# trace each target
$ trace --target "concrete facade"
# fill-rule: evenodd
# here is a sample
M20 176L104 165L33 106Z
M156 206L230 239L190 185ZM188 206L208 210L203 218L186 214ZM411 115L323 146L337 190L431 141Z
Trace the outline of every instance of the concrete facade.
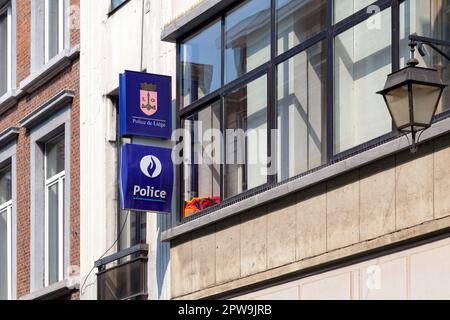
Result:
M442 181L450 179L448 168L450 152L450 138L448 135L422 146L420 153L416 155L405 152L384 159L294 195L289 196L270 205L246 212L230 221L218 222L208 231L188 234L172 242L172 298L194 299L231 294L287 276L304 273L311 270L318 272L326 265L385 248L435 232L446 230L450 227L450 207L446 196L442 196L445 186ZM201 260L206 265L215 264L215 268L203 269L201 273L193 267ZM209 244L200 254L193 246L207 239ZM334 287L333 283L328 283L322 289ZM215 245L209 243L215 240ZM351 296L338 296L343 298Z

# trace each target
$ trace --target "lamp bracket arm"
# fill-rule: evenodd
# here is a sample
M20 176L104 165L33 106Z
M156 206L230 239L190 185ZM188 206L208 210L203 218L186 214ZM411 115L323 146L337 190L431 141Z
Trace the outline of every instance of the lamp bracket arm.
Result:
M409 38L411 42L417 45L418 44L428 45L431 48L444 57L448 60L450 61L450 55L447 54L437 47L437 46L441 46L450 47L450 41L446 41L442 40L419 36L415 35L410 35Z

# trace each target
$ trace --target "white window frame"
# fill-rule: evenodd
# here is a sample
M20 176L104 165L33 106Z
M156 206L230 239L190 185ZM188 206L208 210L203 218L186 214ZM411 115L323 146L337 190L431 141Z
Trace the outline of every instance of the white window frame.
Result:
M44 60L44 64L48 63L50 59L49 46L49 40L48 42L50 32L49 23L49 2L52 0L45 0L44 7ZM55 0L58 1L58 54L64 50L64 23L65 19L64 14L64 0Z
M7 88L6 93L7 93L12 90L12 9L11 2L7 2L9 3L0 9L0 15L5 14L6 12L7 16Z
M45 244L44 249L44 258L45 262L44 269L44 283L45 287L50 286L49 273L49 254L48 250L49 244L49 194L48 189L58 184L58 282L64 280L64 196L65 174L65 170L45 180L45 201L44 224L44 240ZM44 172L46 178L47 176L47 151L45 147L44 165L45 169ZM48 143L55 139L57 139L62 136L59 136L47 142Z
M8 300L12 300L12 275L13 277L12 270L12 228L12 200L0 205L0 214L6 212L7 228L7 239L8 243L7 244L7 277L8 281L7 286L8 295L7 296Z

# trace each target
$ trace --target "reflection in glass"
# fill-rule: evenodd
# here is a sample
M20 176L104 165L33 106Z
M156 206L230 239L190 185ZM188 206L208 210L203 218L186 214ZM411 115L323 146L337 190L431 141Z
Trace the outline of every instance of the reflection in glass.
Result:
M48 187L48 225L47 223L48 231L48 245L47 249L48 255L48 274L49 284L55 283L59 281L59 237L58 239L59 231L59 217L58 213L59 209L58 204L58 183Z
M225 113L226 143L225 193L225 197L231 197L237 195L242 192L252 189L267 183L267 81L266 75L257 79L245 86L231 93L224 98Z
M318 44L297 55L278 66L278 119L278 176L280 181L293 177L324 164L326 160L326 48L325 42Z
M312 36L324 30L326 22L327 4L327 0L277 0L278 41L278 54L281 54L286 51L303 42Z
M182 107L186 106L192 103L206 95L218 89L221 84L221 25L220 20L215 22L187 40L181 43L181 57L182 79Z
M357 12L373 4L377 0L333 0L334 5L333 12L334 19L334 23L337 23Z
M11 168L10 166L8 167L0 170L0 206L8 202L12 199L12 187L11 172Z
M334 152L339 153L374 139L392 131L392 121L382 97L375 93L382 90L386 80L386 76L391 73L391 9L379 13L380 23L380 29L372 28L365 22L359 24L336 37L334 45L335 54L334 87Z
M51 178L65 170L65 153L64 136L62 135L47 143L46 146L46 171L47 169L46 175L47 179Z
M5 211L0 211L0 300L8 300L8 247L7 226L7 210L3 210Z
M220 103L217 102L183 121L183 128L190 133L190 139L185 139L184 154L184 158L187 159L183 167L184 198L185 204L184 217L186 218L208 208L220 203L220 170L221 156L220 151L221 142L215 140L221 138L212 134L212 129L220 130ZM219 148L212 148L213 142Z
M400 10L400 37L401 59L401 67L405 66L410 54L408 44L408 36L415 33L420 36L430 37L436 39L450 41L450 0L407 0L401 3ZM427 47L427 55L423 57L416 53L416 57L420 62L420 66L432 68L438 70L444 83L450 84L450 62L433 50ZM450 110L450 86L445 89L436 113L439 113ZM445 52L450 55L450 48L440 47Z
M54 57L59 53L59 10L60 0L47 0L45 4L49 6L47 9L48 11L48 19L47 23L48 33L48 39L46 39L48 54L48 61Z
M270 0L248 0L230 12L225 18L225 82L228 83L234 80L240 76L256 68L270 59Z
M0 14L0 97L8 91L8 33L8 20L7 13L5 12Z

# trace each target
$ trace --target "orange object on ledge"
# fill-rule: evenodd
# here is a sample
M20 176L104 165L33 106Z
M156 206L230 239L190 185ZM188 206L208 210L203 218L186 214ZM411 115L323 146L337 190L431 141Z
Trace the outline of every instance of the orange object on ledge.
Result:
M184 211L184 217L187 218L193 215L211 207L221 203L220 197L197 197L186 203Z

